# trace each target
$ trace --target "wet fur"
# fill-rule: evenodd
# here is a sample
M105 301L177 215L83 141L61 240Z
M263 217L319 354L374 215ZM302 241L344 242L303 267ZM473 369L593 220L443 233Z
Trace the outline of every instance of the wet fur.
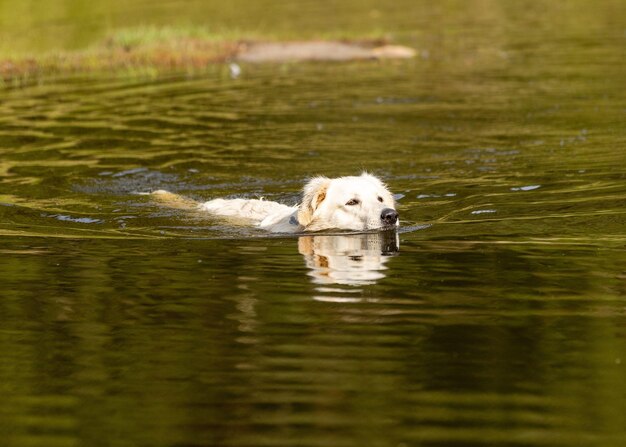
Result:
M343 177L332 179L321 176L309 180L303 190L303 198L301 204L296 206L288 206L275 202L258 199L215 199L202 204L166 191L156 191L151 194L165 206L182 209L194 209L208 212L213 215L250 221L260 228L271 232L284 233L294 233L335 229L341 229L361 231L386 227L381 218L382 209L395 209L394 198L385 185L375 176L364 173L360 176ZM351 200L357 200L359 205L346 205Z

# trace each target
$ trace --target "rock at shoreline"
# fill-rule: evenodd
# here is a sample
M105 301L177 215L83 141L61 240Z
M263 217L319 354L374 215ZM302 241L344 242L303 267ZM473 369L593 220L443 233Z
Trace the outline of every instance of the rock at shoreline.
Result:
M415 57L416 52L411 48L403 46L383 44L377 45L373 42L316 41L295 41L293 42L253 42L241 43L235 57L238 61L258 63L267 62L314 61L344 61L370 59L403 59Z

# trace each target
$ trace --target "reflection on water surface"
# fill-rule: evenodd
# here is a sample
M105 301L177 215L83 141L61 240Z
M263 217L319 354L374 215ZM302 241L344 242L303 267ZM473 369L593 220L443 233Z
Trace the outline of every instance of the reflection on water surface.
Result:
M302 236L298 238L298 250L303 255L311 277L314 283L321 284L369 285L384 277L385 264L389 257L397 253L399 249L399 235L394 231L383 232L348 235L318 235Z

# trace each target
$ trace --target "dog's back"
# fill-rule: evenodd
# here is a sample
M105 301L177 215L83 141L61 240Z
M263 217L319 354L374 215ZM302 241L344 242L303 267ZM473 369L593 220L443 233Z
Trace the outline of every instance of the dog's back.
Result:
M261 222L269 216L281 216L293 214L295 208L275 202L258 199L215 199L199 205L199 209L210 212L215 215L243 218Z
M274 232L296 232L301 230L295 217L298 207L285 205L275 202L258 199L215 199L204 203L200 203L188 198L162 190L151 193L162 204L171 208L204 211L216 216L253 221L260 228Z

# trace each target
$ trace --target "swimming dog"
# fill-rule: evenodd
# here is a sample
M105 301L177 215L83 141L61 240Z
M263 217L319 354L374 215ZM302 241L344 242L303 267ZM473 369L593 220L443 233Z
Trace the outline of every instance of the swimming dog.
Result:
M261 229L277 233L299 233L334 229L360 231L396 228L399 224L399 216L396 210L394 197L382 181L371 174L364 173L359 176L348 176L333 179L321 176L310 179L304 187L302 201L299 205L291 206L261 199L215 199L203 203L195 202L177 195L161 190L152 193L158 200L167 205L179 208L194 208L201 211L205 211L215 216L243 219L252 223Z

